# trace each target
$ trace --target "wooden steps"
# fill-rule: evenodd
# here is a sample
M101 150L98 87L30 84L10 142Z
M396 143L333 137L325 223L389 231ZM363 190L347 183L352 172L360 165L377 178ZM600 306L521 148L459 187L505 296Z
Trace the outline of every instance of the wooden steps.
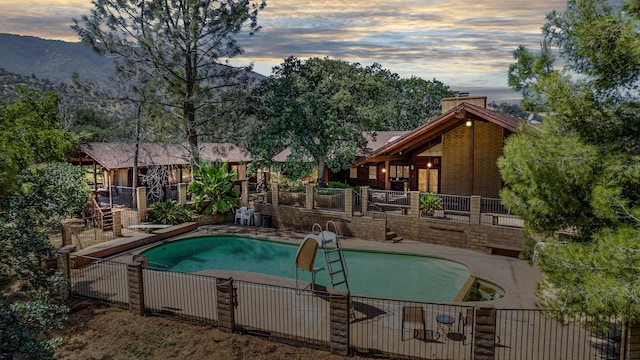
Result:
M386 237L386 241L390 241L394 243L397 243L405 239L402 237L397 236L396 232L391 231L388 229L387 228Z

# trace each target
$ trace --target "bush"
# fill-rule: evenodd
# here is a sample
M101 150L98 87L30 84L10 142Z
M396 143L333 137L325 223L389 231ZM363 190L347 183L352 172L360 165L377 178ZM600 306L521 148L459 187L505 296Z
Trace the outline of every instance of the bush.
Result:
M180 204L173 200L161 202L152 204L148 212L148 220L153 223L157 223L167 225L175 225L195 220L196 216L195 212L184 205Z
M420 195L420 211L421 215L426 216L433 216L436 210L443 210L443 205L442 201L436 194L432 193L425 193Z
M350 188L351 186L345 183L333 181L332 181L327 184L328 189L329 188L333 188L344 189Z

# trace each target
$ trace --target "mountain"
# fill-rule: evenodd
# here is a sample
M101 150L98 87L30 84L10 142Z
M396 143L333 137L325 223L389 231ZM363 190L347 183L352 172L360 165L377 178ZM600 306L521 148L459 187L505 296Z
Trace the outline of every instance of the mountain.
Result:
M81 78L103 81L107 80L109 76L115 74L115 68L113 62L110 58L96 54L88 47L80 43L74 43L55 40L47 40L35 37L0 33L0 67L8 72L30 76L34 75L39 78L61 83L71 83L72 74L78 73Z

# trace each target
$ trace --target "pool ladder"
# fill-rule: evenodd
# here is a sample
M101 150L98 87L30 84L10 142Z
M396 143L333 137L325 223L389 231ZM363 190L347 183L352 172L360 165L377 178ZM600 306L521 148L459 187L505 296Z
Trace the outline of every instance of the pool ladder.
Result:
M331 284L334 289L338 286L343 284L349 292L349 287L347 277L349 276L340 242L336 224L332 221L327 221L326 228L324 232L321 226L317 223L312 226L312 231L318 230L321 248L322 248L325 260L327 272L328 272ZM328 247L331 243L335 243L335 247ZM333 231L329 231L331 225Z

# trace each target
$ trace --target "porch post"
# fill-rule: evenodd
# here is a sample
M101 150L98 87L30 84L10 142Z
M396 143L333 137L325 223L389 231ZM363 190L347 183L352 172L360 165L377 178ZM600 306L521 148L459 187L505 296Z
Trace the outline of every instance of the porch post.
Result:
M390 190L390 186L389 167L389 159L385 160L385 164L383 169L384 177L385 190Z
M272 206L274 207L278 207L279 205L279 188L277 183L272 183L272 188L271 192L272 200L271 198Z
M305 202L305 208L310 210L314 209L315 205L315 195L314 186L309 184L305 186L306 193L304 194L306 195Z
M138 211L139 221L139 222L143 222L146 221L147 204L146 193L146 188L144 187L140 187L136 188L136 202Z
M369 187L367 186L363 186L360 188L361 194L360 192L361 198L361 212L363 216L366 216L368 209L368 201Z

